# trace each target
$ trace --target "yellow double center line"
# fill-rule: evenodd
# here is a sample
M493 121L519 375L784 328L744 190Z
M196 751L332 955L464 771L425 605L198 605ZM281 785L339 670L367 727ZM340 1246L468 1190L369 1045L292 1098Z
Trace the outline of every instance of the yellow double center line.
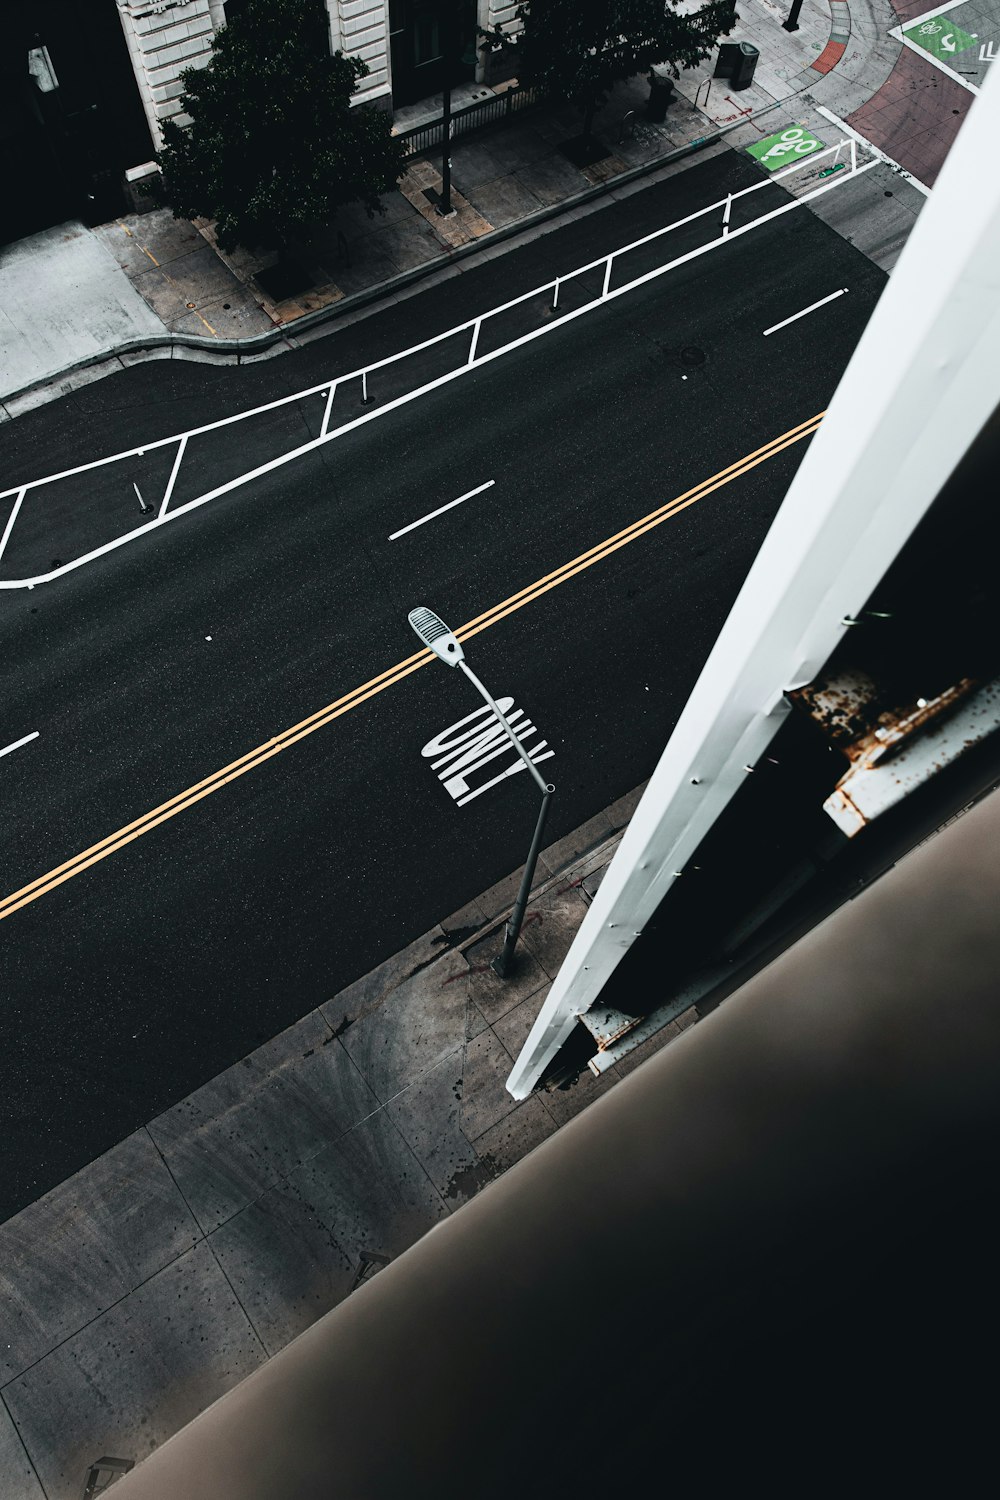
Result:
M425 648L358 687L194 785L0 901L0 920L9 916L250 771L395 684L434 659ZM819 413L702 482L463 625L454 633L463 640L482 632L620 549L703 498L816 431L824 413Z

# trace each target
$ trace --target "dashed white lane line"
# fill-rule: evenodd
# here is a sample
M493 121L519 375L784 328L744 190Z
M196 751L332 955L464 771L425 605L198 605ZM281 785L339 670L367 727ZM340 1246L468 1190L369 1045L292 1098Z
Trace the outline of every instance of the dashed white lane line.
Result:
M34 731L1 749L0 747L0 758L9 754L39 737L39 731Z
M400 537L491 487L496 483L493 479L485 483L440 507L388 536L388 540L394 540Z
M846 294L848 289L844 288L836 291L763 331L763 336L767 336L787 326L791 323L819 308Z

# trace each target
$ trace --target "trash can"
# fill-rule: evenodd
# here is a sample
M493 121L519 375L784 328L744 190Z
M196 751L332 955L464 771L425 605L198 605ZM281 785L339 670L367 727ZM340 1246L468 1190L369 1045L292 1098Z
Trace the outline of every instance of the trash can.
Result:
M713 77L732 79L732 85L735 90L742 90L749 86L753 78L760 50L748 42L728 42L720 45L715 69Z
M740 91L749 87L753 79L760 51L753 45L747 42L736 43L734 49L736 53L735 63L731 78L732 86L735 91Z
M736 65L737 54L739 49L739 44L729 42L720 44L718 56L713 77L727 79L733 76Z
M649 121L659 123L665 120L667 108L673 101L674 81L666 65L652 65L649 76L650 93L644 117Z

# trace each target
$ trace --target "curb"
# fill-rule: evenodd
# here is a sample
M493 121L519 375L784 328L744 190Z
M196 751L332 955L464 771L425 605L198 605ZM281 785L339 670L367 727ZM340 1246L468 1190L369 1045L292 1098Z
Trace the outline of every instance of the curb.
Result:
M816 83L826 77L841 60L845 52L851 36L851 19L849 6L845 0L829 0L831 13L831 32L828 42L816 60L798 76L806 81L803 86Z
M717 143L748 122L739 120L642 164L459 247L444 247L441 257L295 320L293 328L276 328L246 339L219 340L199 335L166 333L134 338L76 361L56 373L37 379L0 398L0 420L11 419L103 377L148 360L180 358L198 362L239 365L289 352L323 333L329 325L447 270L452 264L538 228L564 214L595 201ZM757 112L755 120L785 106L809 85L805 85Z

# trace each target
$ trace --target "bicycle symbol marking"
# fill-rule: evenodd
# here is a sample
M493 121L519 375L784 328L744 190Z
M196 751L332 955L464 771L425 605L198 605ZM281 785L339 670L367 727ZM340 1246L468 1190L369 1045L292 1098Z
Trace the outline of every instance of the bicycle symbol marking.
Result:
M919 35L931 35L939 33L943 28L934 21L929 21L920 26L919 31Z
M806 136L804 131L799 127L791 127L783 132L773 146L772 145L760 160L765 161L772 157L790 154L807 154L815 150L818 144L813 137Z

